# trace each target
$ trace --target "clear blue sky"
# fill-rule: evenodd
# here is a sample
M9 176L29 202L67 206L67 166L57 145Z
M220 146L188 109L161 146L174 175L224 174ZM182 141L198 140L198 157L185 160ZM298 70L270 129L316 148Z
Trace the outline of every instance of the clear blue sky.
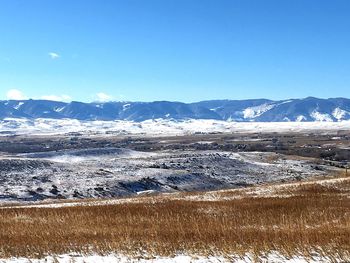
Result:
M0 0L0 99L13 98L59 98L85 101L114 99L135 101L174 100L187 102L209 99L224 99L267 98L276 99L312 96L323 97L349 97L350 85L350 1L344 0L122 0Z

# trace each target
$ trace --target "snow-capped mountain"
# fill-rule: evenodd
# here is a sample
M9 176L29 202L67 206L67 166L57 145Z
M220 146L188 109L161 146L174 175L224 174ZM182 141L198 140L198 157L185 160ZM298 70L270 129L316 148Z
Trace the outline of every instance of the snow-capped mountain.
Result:
M350 99L341 98L323 99L309 97L304 99L295 99L276 101L264 99L242 100L217 100L203 101L195 103L187 103L163 101L147 102L117 102L95 103L72 102L68 103L43 100L16 100L0 101L0 119L9 118L22 118L33 119L40 118L90 120L118 120L141 121L152 119L171 119L175 120L192 119L203 119L228 120L242 122L282 122L289 121L296 122L325 121L330 122L346 120L350 120Z

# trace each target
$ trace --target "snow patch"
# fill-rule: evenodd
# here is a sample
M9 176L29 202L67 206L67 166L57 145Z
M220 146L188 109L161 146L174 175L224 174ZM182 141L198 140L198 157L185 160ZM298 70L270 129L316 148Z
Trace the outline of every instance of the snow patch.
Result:
M135 193L138 195L148 195L157 193L157 191L153 190L147 190L143 191L139 191Z
M15 107L14 105L14 109L18 110L24 103L25 102L19 102Z
M131 104L129 103L125 104L123 106L123 111L125 111L130 108Z
M221 107L220 105L220 107L212 108L211 107L210 111L214 111L215 112L223 107Z
M256 262L257 258L253 255L248 253L242 256L232 255L229 258L218 255L208 256L203 256L177 255L173 257L160 257L162 256L147 257L147 255L143 258L139 256L136 258L120 254L100 255L90 255L68 254L54 256L50 256L40 259L18 258L14 258L0 259L1 262L8 263L52 263L56 262L61 263L67 263L71 262L82 263L128 263L132 262L147 263L217 263L251 263ZM305 263L328 262L332 262L331 258L322 256L315 252L312 257L308 258L301 255L295 255L288 258L276 251L258 257L258 262L291 263ZM338 259L340 263L342 260Z
M63 111L65 107L60 107L53 110L56 112L62 112Z
M300 115L296 118L296 122L300 122L308 120L307 119L305 116L301 115Z
M334 109L332 113L333 117L339 121L344 119L346 117L344 116L350 115L350 112L344 110L338 107Z
M330 115L325 113L321 113L316 110L314 110L310 115L315 121L324 122L332 122L333 120Z
M264 113L270 110L276 106L274 104L270 104L264 103L266 104L258 105L260 106L249 107L244 110L243 111L243 117L246 119L252 119L260 116Z

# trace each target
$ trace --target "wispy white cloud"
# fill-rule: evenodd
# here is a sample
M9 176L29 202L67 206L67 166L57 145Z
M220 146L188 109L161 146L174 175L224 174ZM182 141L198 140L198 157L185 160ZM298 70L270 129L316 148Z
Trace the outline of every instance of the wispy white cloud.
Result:
M97 101L104 102L110 101L114 98L113 97L105 93L101 92L100 92L96 94L95 97Z
M24 93L17 89L11 89L7 91L6 95L7 99L12 100L24 100L28 99L26 95Z
M68 95L44 95L40 97L40 99L54 101L71 101L72 98Z
M59 54L54 52L51 52L47 54L52 58L50 59L56 59L60 58L60 55Z

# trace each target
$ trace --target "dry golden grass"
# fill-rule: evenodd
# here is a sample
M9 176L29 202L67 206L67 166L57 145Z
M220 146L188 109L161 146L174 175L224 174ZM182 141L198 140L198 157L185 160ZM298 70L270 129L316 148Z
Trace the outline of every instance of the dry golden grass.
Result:
M157 202L128 203L112 205L63 207L59 208L0 208L0 257L20 256L39 257L49 254L59 254L71 252L86 253L94 252L103 254L111 252L137 254L145 251L150 255L171 255L181 252L206 255L210 254L239 255L249 252L260 254L276 250L287 256L298 254L308 255L315 251L327 256L344 260L350 260L350 216L349 181L345 180L332 185L301 185L294 188L295 195L287 197L260 197L256 198L246 197L230 200L199 201L177 200L169 198L148 198Z

